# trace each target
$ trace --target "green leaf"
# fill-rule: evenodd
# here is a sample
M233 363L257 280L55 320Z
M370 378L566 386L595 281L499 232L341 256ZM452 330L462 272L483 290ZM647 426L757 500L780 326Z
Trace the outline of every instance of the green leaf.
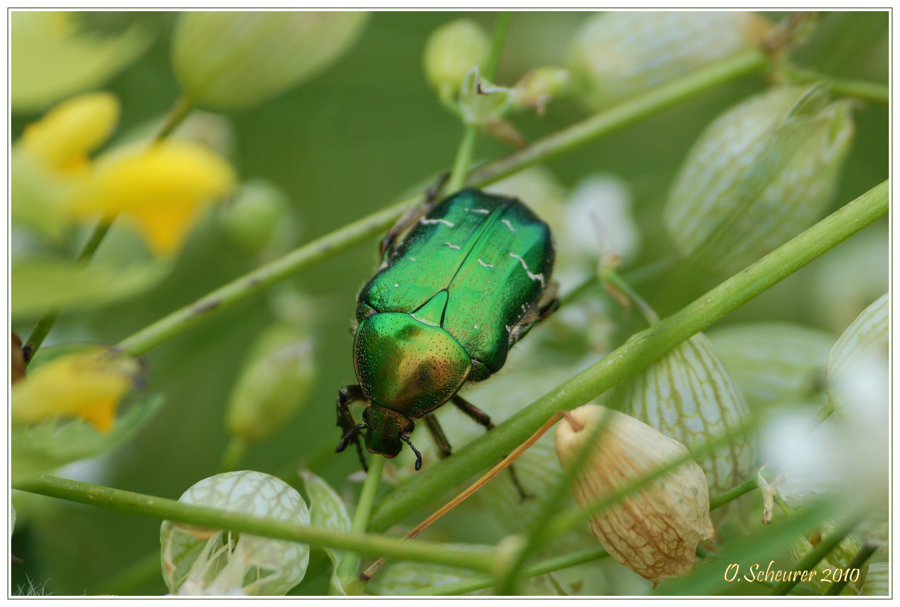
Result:
M165 261L141 262L122 267L109 263L95 263L88 265L79 265L74 262L55 259L41 259L18 262L12 265L12 299L11 312L13 316L37 315L48 309L85 309L94 308L135 295L152 287L167 274L171 266Z
M109 452L130 439L156 412L164 402L164 396L160 394L141 397L129 406L127 412L117 419L110 433L102 433L84 419L72 419L50 418L34 426L12 424L10 429L11 441L11 479L13 483L47 472L71 462L98 456Z

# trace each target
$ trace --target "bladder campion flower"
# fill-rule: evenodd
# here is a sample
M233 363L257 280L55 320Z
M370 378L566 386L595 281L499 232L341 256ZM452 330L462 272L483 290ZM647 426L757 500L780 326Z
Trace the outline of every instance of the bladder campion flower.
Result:
M246 108L279 94L326 69L355 44L368 19L368 13L347 11L304 11L234 12L204 11L182 13L176 25L172 45L172 62L175 73L184 86L186 95L194 102L213 110L230 111Z
M102 348L91 349L58 357L36 368L12 387L11 419L15 422L34 424L46 418L57 415L82 417L105 433L112 428L118 406L123 397L132 390L141 373L141 365L137 360L127 355L112 353Z
M283 595L302 580L307 570L310 547L305 544L250 535L198 528L165 520L160 529L162 573L170 592L181 595ZM181 502L211 507L258 517L265 517L298 525L310 525L310 513L304 500L296 490L276 477L255 471L240 471L220 474L201 480L190 488L179 498Z
M618 561L649 580L686 576L694 570L696 546L702 541L713 538L715 532L709 516L709 494L705 477L699 466L692 461L652 481L590 518L590 526L601 545ZM577 427L566 416L556 430L556 451L563 469L570 470L582 448L591 448L588 459L574 479L572 489L575 499L583 509L596 504L688 453L683 445L630 416L590 403L569 412ZM596 442L587 447L587 441L597 435Z

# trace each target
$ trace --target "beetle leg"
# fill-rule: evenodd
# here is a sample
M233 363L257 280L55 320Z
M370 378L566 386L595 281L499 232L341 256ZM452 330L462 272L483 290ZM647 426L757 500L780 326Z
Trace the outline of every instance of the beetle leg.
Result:
M359 437L360 430L367 428L365 424L355 422L349 409L349 404L360 401L368 401L360 385L351 385L340 388L337 400L337 424L343 431L342 438L335 452L342 452L352 440L355 443L359 458L364 470L368 471Z
M494 425L491 421L488 415L461 397L457 394L451 397L451 402L467 415L474 420L485 427L488 430L492 429Z
M452 396L451 401L462 411L489 430L495 427L488 415L458 395ZM532 496L526 492L520 482L512 464L508 468L512 477L512 481L518 492L522 501Z
M394 225L380 243L380 251L383 259L393 253L398 237L431 211L441 201L440 194L449 178L450 172L443 172L439 177L437 181L426 190L423 202L418 205L407 210L404 214Z
M452 453L452 449L447 438L442 429L436 417L432 414L427 414L422 418L438 449L438 452L441 459L448 457Z

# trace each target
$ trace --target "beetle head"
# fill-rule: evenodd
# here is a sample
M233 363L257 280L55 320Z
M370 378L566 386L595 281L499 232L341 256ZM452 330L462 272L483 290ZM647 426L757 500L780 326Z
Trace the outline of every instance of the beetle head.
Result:
M406 442L417 456L416 470L420 470L422 460L421 455L410 442L409 435L414 430L415 424L413 420L403 415L376 405L371 405L364 413L367 428L366 437L366 447L369 452L382 455L388 458L394 458L401 450L402 446L401 441Z

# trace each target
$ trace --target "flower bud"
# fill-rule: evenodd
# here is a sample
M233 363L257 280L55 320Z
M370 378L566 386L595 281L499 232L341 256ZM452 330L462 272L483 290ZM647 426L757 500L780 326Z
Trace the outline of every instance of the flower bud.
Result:
M552 66L543 66L530 71L515 86L517 103L522 106L534 108L540 116L544 113L547 103L552 99L567 95L571 87L571 77L569 71L563 68Z
M709 516L709 493L703 471L693 461L688 463L646 484L611 506L592 516L589 525L601 545L618 561L649 580L686 576L693 571L696 547L701 541L713 538L715 532ZM568 418L562 420L556 431L556 452L564 470L570 469L587 440L599 436L592 446L588 459L573 481L573 495L581 508L588 508L688 453L684 446L628 415L588 403L569 412L579 427L574 427Z
M865 577L865 581L862 585L860 594L864 596L889 596L890 592L890 564L886 562L868 564L868 571Z
M739 389L731 379L720 357L708 339L702 334L697 334L669 352L632 380L616 388L613 397L616 408L640 420L691 449L700 448L708 442L741 424L750 413ZM711 495L716 496L740 483L752 474L754 450L750 437L741 435L711 450L707 456L698 462L705 473Z
M665 83L700 67L757 45L772 25L764 16L747 12L670 11L666 12L612 12L597 14L589 18L576 35L569 51L568 65L572 72L581 99L590 108L598 110Z
M283 595L301 581L306 573L309 557L309 545L294 542L200 528L165 520L160 529L162 571L169 590L173 594L194 596L227 595ZM241 471L220 474L202 480L191 487L178 500L185 503L206 506L258 517L264 517L300 525L310 525L310 516L306 503L297 491L276 477L254 471Z
M271 98L323 71L353 46L367 21L368 13L341 11L315 11L227 12L204 11L182 13L176 25L172 45L173 68L190 100L209 109L227 111L243 109Z
M231 244L249 254L260 254L267 250L276 249L280 241L285 241L292 230L293 219L290 213L287 195L279 188L270 182L260 179L254 179L241 184L233 200L219 207L218 220L223 233Z
M842 577L841 572L847 571L849 583L840 594L844 595L857 595L867 578L868 564L863 564L855 575L850 576L849 566L855 556L862 548L862 544L851 535L847 535L832 551L815 566L816 575L810 575L809 584L817 591L823 594L832 586L834 582L822 580ZM828 521L821 528L814 531L808 535L793 539L788 547L792 561L796 564L820 542L834 530L835 525L834 521Z
M426 78L431 86L438 92L441 99L448 102L460 89L464 78L472 67L483 68L488 58L490 47L490 40L487 34L473 21L466 19L459 19L450 22L434 30L429 36L424 49L423 61Z
M850 100L841 100L826 106L826 90L820 85L808 86L778 86L744 101L724 113L710 124L693 146L674 181L664 211L665 224L679 254L697 267L723 273L736 272L787 241L815 221L831 199L854 134Z
M825 366L834 341L833 337L826 332L796 324L773 322L756 322L728 326L709 332L709 339L725 364L731 377L740 388L750 404L770 405L790 400L802 400L821 391Z
M268 329L258 338L230 395L227 413L227 425L231 433L251 442L260 441L272 434L297 413L307 400L315 374L314 353L314 343L311 338L302 338L291 325L277 324Z
M886 293L863 311L845 331L834 345L827 362L826 383L829 399L836 413L843 418L858 417L867 395L869 380L882 380L873 371L880 363L886 366L888 358L889 338L888 318L889 314L889 293ZM888 407L887 403L879 401L874 405Z

